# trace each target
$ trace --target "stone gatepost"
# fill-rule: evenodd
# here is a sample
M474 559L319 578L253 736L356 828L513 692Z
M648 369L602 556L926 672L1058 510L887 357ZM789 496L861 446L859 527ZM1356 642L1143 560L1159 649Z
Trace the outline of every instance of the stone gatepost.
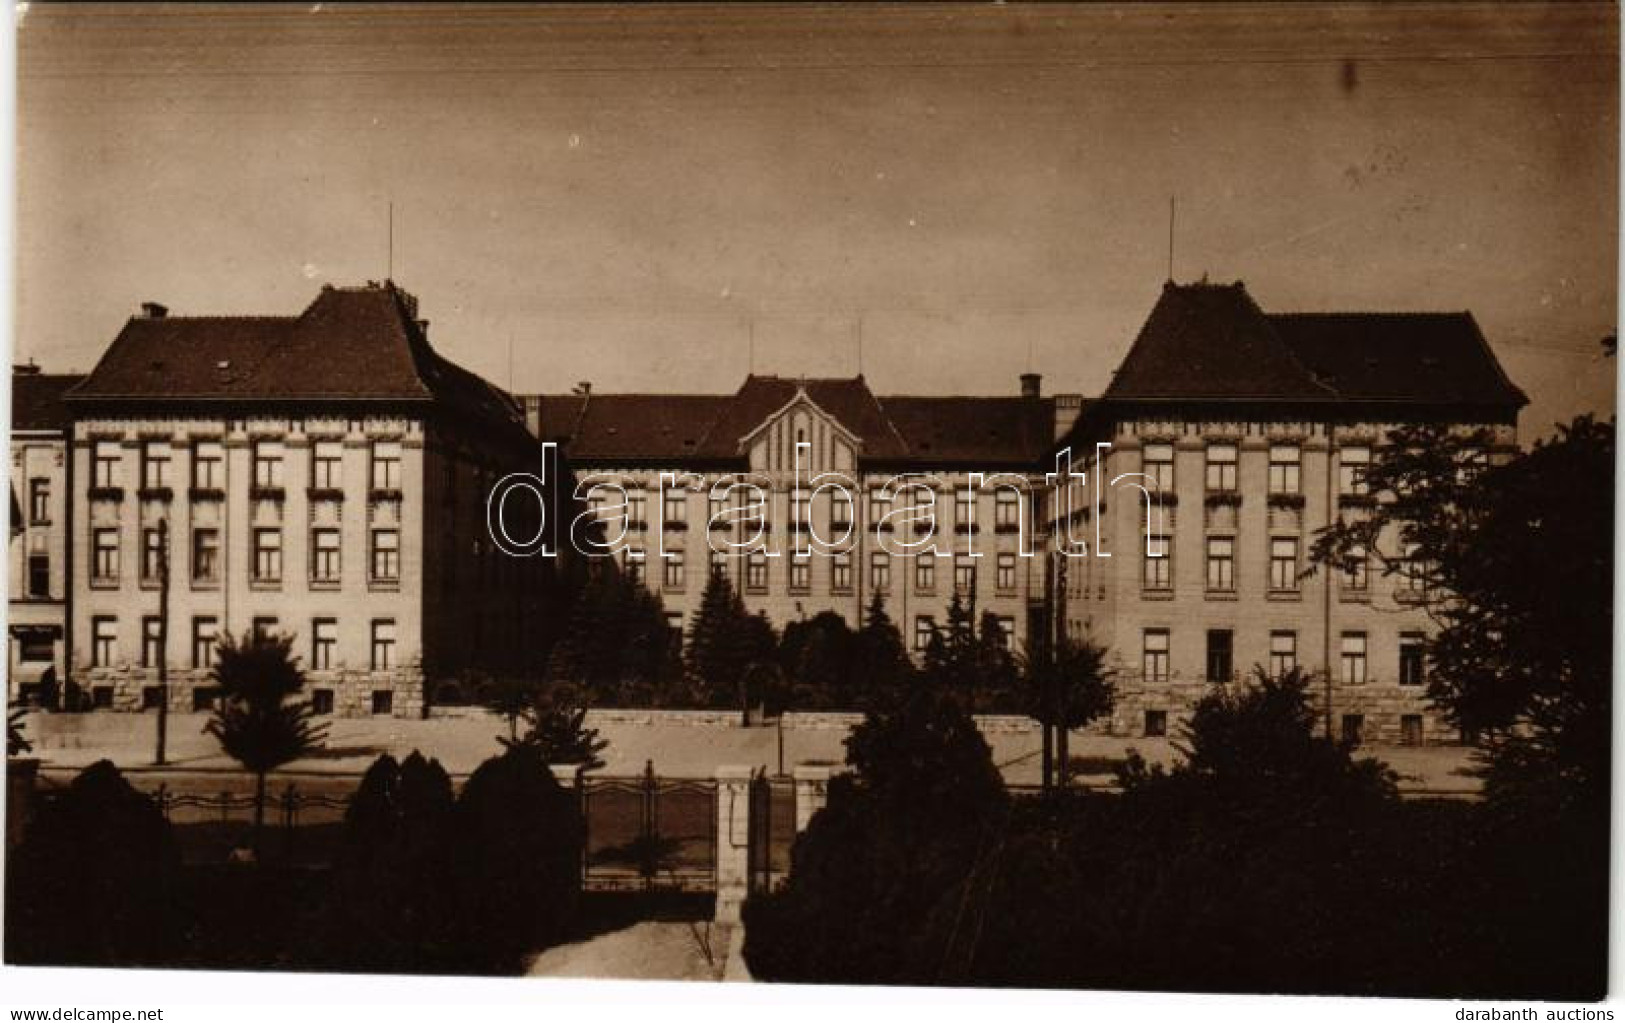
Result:
M740 909L749 892L749 865L751 784L752 772L750 768L739 766L723 766L716 769L716 902L714 920L719 923L734 924L740 923Z
M793 771L794 784L795 830L797 834L805 831L814 814L826 804L828 784L834 769L827 765L800 764Z

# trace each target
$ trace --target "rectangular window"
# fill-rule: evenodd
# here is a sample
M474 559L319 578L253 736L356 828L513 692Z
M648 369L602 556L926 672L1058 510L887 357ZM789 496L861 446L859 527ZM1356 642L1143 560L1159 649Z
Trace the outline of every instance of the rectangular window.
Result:
M143 686L141 692L141 711L157 710L162 702L162 692L158 686Z
M832 493L830 507L830 518L832 530L838 533L843 533L849 530L854 521L853 516L851 495L843 489L837 489Z
M398 582L400 572L400 542L398 529L389 528L372 530L371 577L373 581L384 582Z
M161 620L156 616L144 616L141 623L142 631L141 664L142 668L156 668L163 658L160 637Z
M961 532L968 532L975 522L976 498L976 493L968 489L956 491L955 498L955 524Z
M113 528L98 528L93 531L92 546L92 578L96 581L106 583L117 582L119 575L119 541L118 530Z
M956 555L954 562L955 587L958 592L967 594L974 593L976 585L976 561L971 555Z
M254 616L251 621L251 634L257 639L263 639L273 636L278 631L278 620L276 616Z
M282 576L282 535L280 529L270 528L260 528L253 531L253 550L254 580L264 582L278 582Z
M1363 685L1367 679L1367 640L1365 632L1346 632L1341 635L1340 656L1341 674L1342 682L1347 685Z
M663 584L665 589L672 590L679 590L684 587L686 577L685 554L682 550L667 552L663 559Z
M334 690L327 688L317 688L312 690L311 699L312 712L317 715L331 715L334 710Z
M1207 572L1206 583L1207 589L1215 591L1233 591L1235 587L1234 576L1234 537L1208 537L1207 542Z
M754 591L766 590L768 583L768 572L766 555L759 551L748 553L747 562L747 588Z
M1296 445L1272 445L1269 450L1268 489L1270 494L1299 494L1301 487L1301 449Z
M224 447L219 441L197 441L193 448L192 477L192 486L199 489L221 489L224 485Z
M790 561L790 573L789 584L792 591L805 591L810 588L810 554L792 554Z
M647 528L647 494L642 488L627 488L626 492L626 514L628 522L627 529L640 530Z
M393 710L393 694L391 690L374 690L371 694L371 714L383 716L391 715Z
M25 632L18 636L18 655L20 661L33 663L44 662L53 662L55 658L55 642L51 634L40 632Z
M278 489L283 487L284 445L278 441L262 441L255 443L253 450L254 486L261 489Z
M48 554L30 554L28 560L28 596L33 597L49 597L50 581L50 560Z
M1001 531L1012 532L1019 530L1021 502L1020 495L1014 490L1003 486L997 491L995 501L995 528Z
M35 478L30 480L30 522L37 525L46 524L50 519L50 480L46 478Z
M1208 444L1206 455L1206 489L1210 492L1234 492L1237 487L1237 447L1232 443Z
M171 446L167 441L146 441L142 448L142 488L155 489L170 487Z
M1270 552L1270 586L1272 590L1283 591L1293 591L1298 589L1298 540L1294 538L1272 538Z
M1142 665L1143 677L1146 682L1168 682L1170 675L1170 638L1169 631L1165 629L1148 629L1143 632L1142 649Z
M1341 720L1341 733L1343 744L1351 746L1360 746L1363 741L1363 716L1359 714L1343 714Z
M1015 619L1011 616L997 616L997 622L999 629L999 637L1004 650L1015 650Z
M629 581L634 585L643 585L645 580L645 553L642 547L627 547L624 553L623 567Z
M1407 714L1401 716L1401 744L1407 746L1421 746L1423 742L1423 720L1420 714Z
M1143 471L1148 478L1147 489L1155 493L1171 493L1174 489L1174 449L1172 444L1157 443L1144 445L1143 454Z
M1145 710L1144 715L1144 736L1149 737L1162 737L1166 735L1167 721L1165 710Z
M919 554L915 558L915 586L918 591L928 591L934 589L935 581L935 555L928 552Z
M914 641L914 648L918 653L927 650L936 631L933 617L928 615L918 615L915 620Z
M217 529L198 527L193 529L192 558L192 577L194 581L205 582L217 581L219 576L219 533Z
M114 690L112 686L93 686L91 692L93 709L111 709L114 704Z
M1369 494L1366 475L1369 468L1371 455L1370 448L1363 446L1350 446L1339 449L1339 494L1347 496L1356 496Z
M713 494L709 499L708 503L709 511L708 524L728 525L723 517L728 507L727 494L717 495Z
M665 490L663 497L663 520L665 525L682 524L686 526L688 498L687 492L679 487Z
M1230 682L1233 676L1233 632L1229 630L1208 630L1206 652L1207 678L1208 682Z
M371 668L375 671L392 669L396 662L396 625L394 619L374 619L371 624Z
M831 590L838 592L849 592L852 588L852 562L850 554L842 553L833 556L831 563Z
M1398 567L1399 587L1406 595L1420 595L1426 591L1428 571L1429 567L1426 561L1419 556L1420 545L1413 542L1403 543L1400 563Z
M219 695L217 686L193 686L192 693L192 710L199 713L213 710Z
M1291 631L1272 631L1270 635L1269 658L1269 672L1272 677L1279 679L1291 673L1297 667L1296 650L1297 652L1296 633Z
M111 667L116 656L117 626L116 619L110 616L97 616L92 619L92 667Z
M1368 557L1365 548L1361 546L1350 550L1350 562L1342 574L1342 585L1344 589L1353 592L1364 592L1368 590L1369 582Z
M806 529L810 521L810 493L804 489L796 489L791 492L790 501L790 529L795 530Z
M875 592L885 592L890 590L890 555L884 552L872 552L870 565L871 571L870 585Z
M311 666L313 670L324 671L334 668L337 643L337 620L330 618L319 618L312 621L312 651Z
M891 494L883 488L870 490L870 517L872 525L878 525L892 510Z
M726 551L711 550L709 554L709 568L711 575L725 575L727 571L729 555Z
M341 537L340 530L331 528L320 528L312 530L312 545L311 578L313 582L337 583L340 579L341 567Z
M1425 683L1424 638L1421 633L1405 633L1400 636L1398 673L1400 686L1421 686Z
M312 445L312 471L311 486L317 489L334 490L342 488L342 464L343 446L340 440L319 440Z
M1016 590L1017 580L1017 557L1015 553L1004 552L997 555L996 574L996 583L998 590L1007 592Z
M398 491L401 487L401 442L392 440L379 440L373 442L371 449L371 489L383 491Z
M142 532L141 578L145 581L156 582L160 579L163 545L159 529L155 528L144 528Z
M1147 538L1147 543L1143 557L1143 567L1142 582L1144 587L1148 589L1166 590L1171 588L1171 547L1167 536L1152 535Z
M119 485L118 467L121 454L121 444L117 441L105 440L95 442L93 454L92 485L98 488L113 488Z
M213 617L195 617L192 621L192 668L197 669L207 669L213 666L215 646L217 634L217 620Z

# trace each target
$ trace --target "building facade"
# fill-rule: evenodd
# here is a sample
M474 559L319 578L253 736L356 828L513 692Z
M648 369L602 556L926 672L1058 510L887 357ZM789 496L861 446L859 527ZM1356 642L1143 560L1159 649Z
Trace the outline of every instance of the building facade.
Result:
M17 704L61 706L65 695L62 686L67 674L69 577L71 464L67 452L69 417L62 395L82 380L82 376L46 374L32 364L15 367L12 390L11 475L11 523L8 591L8 697Z
M1265 314L1240 285L1168 284L1108 388L1064 439L1086 476L1056 488L1048 519L1061 543L1088 544L1088 556L1065 558L1065 627L1109 646L1118 670L1119 697L1110 729L1124 735L1168 735L1214 682L1230 682L1258 666L1275 675L1296 667L1313 675L1311 693L1333 733L1349 740L1417 745L1460 739L1427 701L1423 641L1431 628L1419 582L1404 572L1384 574L1373 568L1305 574L1315 532L1341 519L1370 514L1364 472L1393 427L1404 424L1445 423L1463 431L1487 430L1493 441L1477 458L1486 464L1504 460L1516 452L1516 417L1526 398L1505 376L1470 314ZM1399 536L1387 535L1385 554L1402 556Z
M777 626L832 610L857 627L872 597L879 593L909 645L922 651L956 591L978 617L992 612L1011 644L1025 643L1041 591L1043 560L1020 555L1038 542L1036 508L1049 449L1077 416L1077 398L1044 398L1036 374L1024 377L1017 395L981 397L875 396L862 378L798 379L752 375L731 395L617 395L592 392L525 397L527 416L538 436L557 444L581 483L580 495L597 506L615 559L661 597L673 629L682 629L697 610L710 572L725 572L751 611L764 611Z
M318 713L418 716L446 689L466 683L471 674L526 670L534 639L548 628L551 562L500 555L487 538L485 497L493 481L510 472L542 472L541 453L514 399L433 351L414 297L387 282L355 288L326 287L299 316L177 318L155 303L127 323L89 376L67 396L72 422L71 676L97 706L134 710L158 705L157 665L167 660L171 710L202 710L215 698L209 674L217 639L251 630L292 634ZM166 562L168 615L161 612Z

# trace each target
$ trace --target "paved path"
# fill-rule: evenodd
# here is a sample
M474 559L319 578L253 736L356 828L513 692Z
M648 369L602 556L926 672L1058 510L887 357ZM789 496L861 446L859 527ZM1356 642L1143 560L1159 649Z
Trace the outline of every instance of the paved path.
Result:
M625 928L545 950L534 959L526 970L526 976L560 978L590 978L628 980L683 980L716 981L724 979L733 928L705 922L663 921L642 921Z
M723 764L788 770L804 762L843 763L845 732L837 728L746 727L716 723L603 723L596 725L610 744L604 755L606 775L637 775L650 760L665 777L710 777ZM437 758L452 775L465 775L501 749L496 736L506 733L506 724L494 715L476 714L465 717L412 720L388 718L339 718L331 720L326 749L320 755L291 763L281 774L359 775L383 752L402 757L415 750ZM79 768L106 757L127 771L152 765L156 722L154 715L111 713L65 714L29 714L25 733L46 770ZM1470 752L1459 747L1372 747L1365 753L1386 761L1400 774L1402 789L1458 793L1475 792L1479 782L1468 774ZM203 730L206 714L175 714L170 717L168 746L171 769L199 773L238 770ZM1134 749L1151 762L1169 762L1178 755L1167 739L1105 737L1078 733L1072 739L1072 756L1105 762L1118 760ZM1010 784L1029 785L1039 782L1040 739L1036 733L987 735L995 760Z

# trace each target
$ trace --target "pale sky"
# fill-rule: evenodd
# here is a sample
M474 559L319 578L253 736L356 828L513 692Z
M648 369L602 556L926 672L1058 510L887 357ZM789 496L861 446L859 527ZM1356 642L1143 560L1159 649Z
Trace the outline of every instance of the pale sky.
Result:
M1046 391L1100 392L1167 277L1169 196L1177 196L1174 276L1244 281L1265 310L1473 310L1510 375L1534 400L1521 421L1528 438L1583 410L1613 411L1615 367L1597 354L1616 317L1618 27L1613 3L1586 5L1324 5L655 9L29 8L19 27L18 353L56 371L87 370L142 300L161 300L179 314L298 313L324 282L351 284L388 275L387 207L395 203L394 279L419 296L441 352L518 391L562 391L584 378L603 391L733 391L753 363L758 372L844 376L862 367L879 393L1015 393L1023 369L1043 372Z

